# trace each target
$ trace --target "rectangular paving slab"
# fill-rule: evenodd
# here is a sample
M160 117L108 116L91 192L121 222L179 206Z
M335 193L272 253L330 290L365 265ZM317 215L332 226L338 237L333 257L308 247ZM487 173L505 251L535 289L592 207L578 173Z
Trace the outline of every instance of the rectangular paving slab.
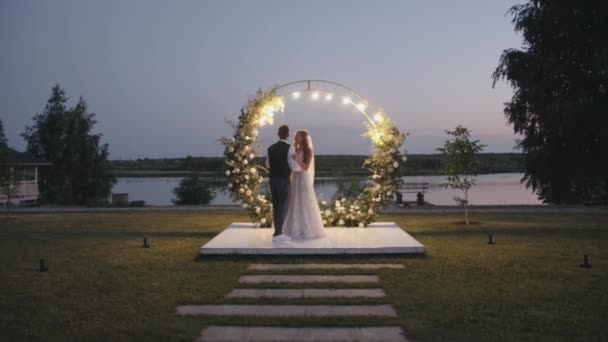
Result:
M372 316L393 317L397 316L396 312L392 306L388 305L235 305L226 304L222 305L183 305L177 307L177 314L186 316L195 315L228 316L244 316L267 317L318 317L341 316Z
M272 243L273 230L269 228L256 228L250 223L233 223L199 249L201 254L219 254L228 255L235 254L258 255L283 255L287 254L300 255L333 255L356 254L423 254L425 250L423 245L393 222L381 222L370 224L367 228L349 227L334 227L325 229L326 237L317 239L279 243Z
M341 276L319 275L246 275L239 278L240 283L256 284L267 283L377 283L379 280L377 275L347 275Z
M307 270L312 269L333 270L356 269L370 270L383 269L403 269L405 265L399 264L327 264L312 263L308 264L252 264L247 267L250 270L266 271L271 270Z
M379 298L387 296L382 289L233 289L227 296L227 298L354 298L358 297L363 298Z
M251 342L262 341L300 341L304 342L315 341L359 341L363 342L380 341L408 342L401 327L286 327L254 326L209 326L202 330L200 337L197 341L207 341L211 342L224 341L245 341Z

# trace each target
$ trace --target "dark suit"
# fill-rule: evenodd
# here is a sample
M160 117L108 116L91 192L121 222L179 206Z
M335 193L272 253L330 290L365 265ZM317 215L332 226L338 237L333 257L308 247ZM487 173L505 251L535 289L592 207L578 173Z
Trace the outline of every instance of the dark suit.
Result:
M288 196L290 185L290 178L291 170L288 163L288 154L290 145L282 140L268 147L269 182L273 207L273 220L275 227L274 236L281 235L283 222L288 208Z

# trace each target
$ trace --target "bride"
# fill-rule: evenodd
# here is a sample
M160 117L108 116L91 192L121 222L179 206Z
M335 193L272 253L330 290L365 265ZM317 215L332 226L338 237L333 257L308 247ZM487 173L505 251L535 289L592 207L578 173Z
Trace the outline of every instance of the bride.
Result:
M315 170L314 155L314 151L311 137L306 130L300 130L295 133L293 146L290 148L288 158L289 165L292 170L290 183L289 200L288 210L283 225L285 234L291 237L292 240L300 240L320 238L326 235L324 228L320 211L314 189L314 176Z

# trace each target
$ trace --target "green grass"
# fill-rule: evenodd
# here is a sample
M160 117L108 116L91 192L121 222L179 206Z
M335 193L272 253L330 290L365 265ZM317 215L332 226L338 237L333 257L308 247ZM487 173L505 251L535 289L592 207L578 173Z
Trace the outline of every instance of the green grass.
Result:
M605 322L608 309L608 215L476 215L472 218L480 223L467 228L457 223L462 217L421 215L385 216L379 220L395 221L426 246L427 254L423 257L384 256L370 257L198 257L198 247L233 221L246 221L245 213L124 213L21 215L0 219L0 330L5 341L34 340L175 340L192 341L206 324L250 324L320 325L401 324L410 339L424 341L449 340L602 340L608 332ZM185 303L253 303L248 300L228 300L223 297L237 286L239 275L268 273L245 270L250 262L312 262L381 262L404 263L405 270L353 271L289 271L290 274L378 274L388 298L322 301L341 304L390 303L397 309L399 319L307 319L179 317L174 314L176 306ZM35 272L40 256L47 258L49 273ZM579 268L583 254L590 254L591 270ZM486 245L488 230L494 233L496 245ZM140 248L143 236L149 236L151 249ZM321 304L319 300L297 300L298 303ZM264 300L263 303L292 303L285 300Z

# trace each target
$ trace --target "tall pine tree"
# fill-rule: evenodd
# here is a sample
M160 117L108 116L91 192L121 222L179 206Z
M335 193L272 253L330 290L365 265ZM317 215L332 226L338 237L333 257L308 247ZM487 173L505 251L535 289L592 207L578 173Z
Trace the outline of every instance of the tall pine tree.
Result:
M42 169L40 173L40 182L41 196L44 201L61 204L88 204L103 201L109 196L112 187L116 180L109 172L108 151L108 144L101 144L101 134L92 134L95 123L95 114L89 113L85 100L81 97L76 105L72 108L67 107L67 97L59 85L55 85L52 90L43 113L36 114L33 119L33 125L27 127L23 136L27 143L27 151L34 156L52 162L52 167Z
M608 1L584 1L568 2L545 0L532 0L527 3L514 6L510 11L516 31L521 33L524 41L523 48L504 50L493 76L495 85L500 79L506 79L515 91L512 99L505 104L504 113L517 134L522 135L517 145L524 152L526 171L524 178L528 186L532 187L545 202L560 204L589 203L608 203L608 19Z

